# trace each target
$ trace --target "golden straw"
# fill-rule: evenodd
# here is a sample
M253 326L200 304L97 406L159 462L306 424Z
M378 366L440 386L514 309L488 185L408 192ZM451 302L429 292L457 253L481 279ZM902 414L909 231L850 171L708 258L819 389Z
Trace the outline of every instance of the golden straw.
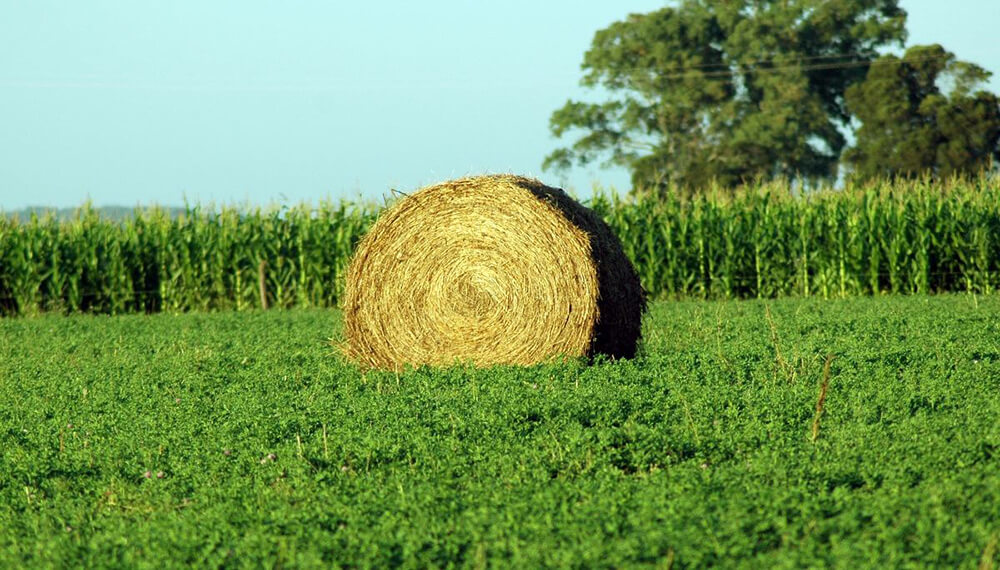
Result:
M531 179L510 175L495 175L460 179L428 187L399 200L382 213L356 250L346 277L344 304L346 353L364 366L398 370L405 365L445 365L461 362L482 366L498 364L533 364L561 356L589 356L599 352L614 357L631 357L635 353L645 301L636 272L622 250L620 242L600 218L561 191Z

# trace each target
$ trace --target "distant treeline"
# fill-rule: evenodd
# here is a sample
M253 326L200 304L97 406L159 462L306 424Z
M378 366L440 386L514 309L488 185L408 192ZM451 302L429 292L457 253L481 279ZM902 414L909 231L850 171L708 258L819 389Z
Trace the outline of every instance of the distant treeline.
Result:
M43 218L52 216L60 220L69 221L76 218L80 208L54 208L42 206L30 206L23 209L1 213L7 217L15 218L22 222L28 222L34 217ZM123 206L102 206L97 208L89 207L83 207L92 211L102 218L110 220L127 220L135 216L136 209ZM163 211L171 217L177 217L186 212L185 208L171 207L155 207L155 209Z
M696 198L627 199L600 195L588 202L616 231L651 297L735 298L819 295L824 297L964 291L988 294L1000 286L1000 181L991 176L968 180L879 183L796 196L788 185L777 183L751 187L732 194L702 195ZM137 210L126 220L112 221L85 207L69 221L50 216L22 221L0 217L0 314L15 315L45 311L109 313L335 306L341 297L344 273L355 245L377 215L377 208L343 202L269 210L232 208L205 211L191 207L177 217L164 210Z

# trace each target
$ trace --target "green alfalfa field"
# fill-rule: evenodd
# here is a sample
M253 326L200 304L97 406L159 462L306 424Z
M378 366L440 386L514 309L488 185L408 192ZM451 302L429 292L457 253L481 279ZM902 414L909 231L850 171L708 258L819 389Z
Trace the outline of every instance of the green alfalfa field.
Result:
M328 339L339 336L340 313L325 309L109 316L57 315L0 320L0 567L543 567L908 567L995 568L1000 561L1000 296L950 295L939 296L656 302L645 319L642 355L631 361L568 361L529 368L411 370L401 374L362 372L339 357Z

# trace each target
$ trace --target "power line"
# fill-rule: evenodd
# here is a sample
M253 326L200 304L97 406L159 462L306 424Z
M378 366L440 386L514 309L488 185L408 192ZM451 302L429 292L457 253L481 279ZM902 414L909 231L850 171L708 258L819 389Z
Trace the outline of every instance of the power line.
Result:
M770 74L793 70L808 71L816 71L855 68L869 66L900 65L918 62L950 59L951 56L941 55L904 58L889 60L885 59L801 65L790 64L749 70L743 70L756 74ZM755 65L751 64L736 64L737 67L724 70L699 72L702 66L691 66L676 72L656 75L656 79L683 79L724 78L728 79L740 73L739 65ZM629 71L648 71L640 68L635 68Z
M693 70L722 68L729 69L734 66L758 65L772 63L781 58L773 57L771 58L734 62L707 63L696 65L685 66L679 69L680 72ZM870 58L872 54L864 52L846 52L844 53L837 53L808 56L801 56L790 58L786 61L782 61L783 64L792 64L795 62L802 62L829 59L837 59L863 57Z

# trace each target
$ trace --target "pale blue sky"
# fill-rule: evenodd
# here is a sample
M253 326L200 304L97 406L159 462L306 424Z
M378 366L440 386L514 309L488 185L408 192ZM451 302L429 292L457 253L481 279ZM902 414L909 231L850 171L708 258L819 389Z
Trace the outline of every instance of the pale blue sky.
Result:
M92 0L86 1L0 0L0 209L11 210L29 205L74 206L89 198L97 205L180 204L184 202L251 203L314 201L325 197L378 199L392 188L408 191L443 179L485 172L512 172L534 175L586 195L593 183L627 189L627 172L593 167L574 170L567 177L540 171L541 160L561 142L549 136L548 115L568 98L589 98L578 86L580 61L595 31L631 12L648 12L664 5L663 0L474 2L470 0L340 2L182 1ZM939 42L962 58L1000 74L1000 0L901 0L909 15L910 44ZM1000 93L1000 78L994 77L990 88Z

